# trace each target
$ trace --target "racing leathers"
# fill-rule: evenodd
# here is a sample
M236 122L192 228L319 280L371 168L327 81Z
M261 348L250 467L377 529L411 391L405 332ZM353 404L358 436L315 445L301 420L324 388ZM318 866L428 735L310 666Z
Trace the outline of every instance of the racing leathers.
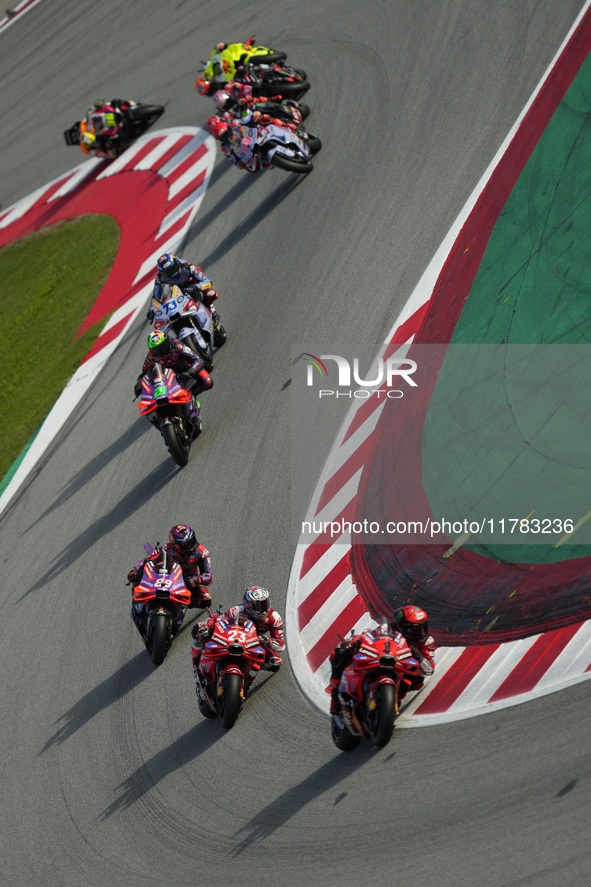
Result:
M85 119L80 123L79 132L79 143L83 152L95 156L113 159L117 157L123 149L122 139L128 138L129 132L129 123L126 111L137 103L130 100L113 99L108 102L100 99L88 109Z
M211 282L202 269L176 256L180 265L179 269L173 276L165 277L160 271L155 278L153 296L156 301L162 302L163 289L166 293L166 287L176 285L184 292L189 294L193 297L201 300L209 308L218 299L218 293L213 289ZM149 319L154 319L149 310L148 315Z
M164 367L172 369L176 376L183 373L195 379L196 383L192 386L191 397L187 404L188 414L192 421L196 421L198 414L198 406L195 396L213 387L213 380L204 368L202 362L193 351L176 339L171 339L171 348L169 354L161 354L150 351L145 359L142 370L133 389L137 397L141 394L141 379L151 367L158 363ZM147 417L154 426L160 429L160 420L156 412L149 413Z
M281 658L278 654L285 650L283 621L278 612L272 608L257 618L247 614L243 603L229 609L225 617L228 621L241 626L246 622L251 621L255 624L261 645L265 652L265 661L261 667L263 670L278 671L281 664ZM199 662L206 642L212 635L219 615L215 613L208 619L198 624L193 630L194 637L192 645L193 668L195 679L199 682ZM256 671L250 678L249 686L256 675Z
M331 675L329 687L331 694L331 701L330 714L338 713L340 706L338 696L339 687L344 669L352 663L354 654L359 650L363 637L368 631L353 636L347 640L340 642L330 655L331 669ZM420 675L413 680L410 690L417 690L422 688L425 677L433 674L435 666L434 655L436 647L433 638L429 635L422 643L410 638L397 626L391 630L394 636L399 632L403 635L414 657L419 662Z

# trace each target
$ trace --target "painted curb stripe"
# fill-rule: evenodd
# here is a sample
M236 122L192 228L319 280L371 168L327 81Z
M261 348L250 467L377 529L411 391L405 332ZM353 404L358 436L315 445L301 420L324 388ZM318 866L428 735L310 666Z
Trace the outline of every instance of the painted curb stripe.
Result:
M586 679L591 669L591 621L524 639L474 647L441 647L436 652L436 674L426 682L424 689L405 702L398 722L400 726L428 726L501 709ZM353 580L344 570L350 549L347 538L329 541L324 533L311 545L297 545L288 587L287 628L290 655L299 684L310 700L323 711L329 710L325 690L331 668L327 658L337 641L337 631L342 635L354 619L355 599L351 599L347 584ZM409 343L426 333L426 341L441 341L442 328L431 328L429 317L437 290L441 287L454 246L458 245L472 211L482 211L482 194L509 148L523 152L529 149L522 129L539 125L535 115L544 114L547 123L588 52L591 31L588 0L541 81L426 270L388 336L387 344ZM371 398L351 409L336 440L306 518L324 511L326 520L330 502L338 498L340 482L344 487L359 470L361 459L355 456L359 447L368 452L371 441L357 441L357 447L339 462L339 451L373 413ZM332 629L325 630L312 648L302 642L298 626L313 627L319 612L339 587L345 590L345 607L336 613ZM356 632L372 622L365 611L354 626ZM449 323L444 305L438 320ZM462 247L473 253L474 243L465 242ZM350 512L351 502L338 517ZM536 144L539 134L531 145L527 157ZM488 225L485 212L482 224Z
M0 247L10 243L25 234L63 219L92 212L103 212L113 216L121 228L120 246L108 279L82 327L82 331L111 314L101 333L36 434L15 463L16 469L0 495L0 514L6 509L102 369L150 296L157 257L163 252L179 249L197 212L208 185L215 161L215 141L206 131L186 127L146 134L110 165L92 158L19 201L0 215Z

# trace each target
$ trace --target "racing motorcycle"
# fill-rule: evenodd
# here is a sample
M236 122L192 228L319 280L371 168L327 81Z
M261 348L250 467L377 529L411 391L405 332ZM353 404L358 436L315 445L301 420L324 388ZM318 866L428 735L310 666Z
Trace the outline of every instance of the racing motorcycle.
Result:
M227 72L222 71L218 73L214 71L210 77L208 65L194 85L201 95L212 96L218 89L222 89L232 81L252 86L254 95L270 97L278 95L295 99L305 94L311 88L305 71L286 65L281 61L274 61L270 56L265 59L265 63L248 63L240 67L231 66Z
M310 173L313 169L312 156L318 152L322 145L320 139L300 128L294 132L290 128L272 124L250 128L240 124L237 130L239 134L231 146L233 151L240 161L246 164L255 152L261 160L261 172L274 166L295 173Z
M142 577L133 590L133 604L143 604L145 612L145 621L140 633L153 663L156 667L162 663L175 637L182 625L186 611L191 602L191 593L186 587L181 566L171 559L166 549L158 546L154 549L147 542L144 546L149 558L145 563Z
M262 46L254 46L254 37L243 43L227 44L223 49L216 47L212 53L209 62L204 63L204 68L195 85L200 94L211 95L225 84L235 79L236 73L246 65L250 64L257 65L263 63L270 64L279 63L287 58L286 53Z
M192 397L191 382L187 376L180 374L177 378L171 368L165 368L156 362L142 377L141 386L141 398L138 405L141 415L148 416L153 413L157 416L159 427L169 452L175 462L182 467L187 465L191 443L198 437L202 430L202 423L199 411L200 404L197 400L197 417L191 417L188 405Z
M219 348L226 342L227 334L214 307L209 308L200 300L196 301L176 285L163 287L160 301L153 297L151 307L155 329L180 340L199 357L208 373L213 370L213 346ZM206 280L199 287L205 290L211 287L211 281Z
M269 114L270 117L299 125L310 115L310 109L307 104L286 98L276 101L268 101L264 103L257 103L255 98L252 107L248 110L257 110L263 113ZM229 96L224 104L215 103L220 113L225 112L230 113L239 124L241 120L240 114L241 110L241 106Z
M255 625L251 620L241 625L231 624L226 617L221 616L221 607L211 638L206 643L199 662L199 681L197 685L200 713L207 718L220 717L224 728L229 729L234 725L249 687L265 660L265 652L260 642Z
M372 631L364 631L361 636L361 643L353 658L352 664L344 669L339 689L340 713L331 715L332 739L339 750L348 752L357 747L362 738L370 739L378 748L387 745L391 737L400 702L419 675L419 665L401 632L383 634Z
M130 102L129 106L115 109L115 116L120 118L117 132L114 136L110 136L110 142L116 150L117 155L121 154L133 141L145 133L149 128L164 112L165 108L161 105L152 105ZM70 146L79 145L81 135L85 132L90 123L86 120L78 121L63 133L66 145Z

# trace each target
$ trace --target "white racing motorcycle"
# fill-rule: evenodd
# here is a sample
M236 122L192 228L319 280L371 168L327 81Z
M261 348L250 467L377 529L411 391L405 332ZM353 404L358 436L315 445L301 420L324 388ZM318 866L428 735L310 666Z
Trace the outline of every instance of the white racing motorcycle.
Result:
M163 287L159 301L153 297L151 307L154 319L154 326L156 330L178 339L200 357L208 373L213 370L213 347L219 348L225 343L227 335L215 308L208 308L202 301L194 299L175 285ZM211 288L211 282L207 280L200 285L205 289Z
M238 146L234 148L235 153L243 163L247 162L254 152L263 160L263 170L273 166L287 171L299 173L310 173L313 168L311 157L318 152L322 146L321 140L317 137L300 128L294 132L288 127L280 126L276 124L268 124L263 126L251 127L241 126L242 137Z

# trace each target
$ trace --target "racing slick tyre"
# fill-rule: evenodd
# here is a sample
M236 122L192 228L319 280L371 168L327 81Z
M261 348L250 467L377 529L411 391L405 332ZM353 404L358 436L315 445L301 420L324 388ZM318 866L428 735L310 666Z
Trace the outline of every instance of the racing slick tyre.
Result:
M312 154L315 155L321 149L322 145L321 140L317 137L313 135L308 133L304 139L305 143Z
M168 424L163 427L162 431L165 442L169 452L174 461L181 467L186 466L189 456L189 448L181 438L181 434L175 424Z
M218 317L214 323L214 328L213 341L214 345L218 348L222 346L226 343L227 338L227 334L224 327Z
M373 741L375 746L380 747L387 745L392 735L396 713L396 695L394 686L391 684L380 684L376 692L376 706L374 711L370 716L370 724Z
M352 735L347 729L340 717L338 721L335 715L331 715L331 731L333 742L338 749L345 752L349 752L358 746L361 741L361 737Z
M300 112L302 116L302 120L304 120L308 117L310 113L310 109L308 105L307 104L302 102L298 102L298 107Z
M236 721L240 708L241 702L241 698L240 694L242 681L240 675L231 673L226 676L226 680L222 716L222 727L226 729L232 728Z
M207 702L199 693L199 687L198 690L198 707L200 712L205 718L210 719L214 719L218 717L215 711L213 711Z
M263 64L274 64L287 58L287 53L280 51L273 51L272 53L261 55L255 55L248 58L248 64L258 65Z
M267 83L263 82L261 89L261 94L271 97L278 95L293 98L298 95L302 95L310 89L310 82L304 80L295 82L288 81L284 82Z
M155 122L164 112L165 108L161 105L155 105L139 104L130 108L128 112L131 119L135 122L148 124Z
M167 625L167 616L163 613L159 613L155 616L152 640L152 650L151 655L152 663L156 666L161 665L166 655L168 638Z
M276 151L271 160L272 165L283 170L291 172L306 174L313 170L313 165L311 162L304 160L297 160L291 157L289 158Z
M299 75L302 81L307 81L307 73L302 69L296 69L298 68L294 69Z

